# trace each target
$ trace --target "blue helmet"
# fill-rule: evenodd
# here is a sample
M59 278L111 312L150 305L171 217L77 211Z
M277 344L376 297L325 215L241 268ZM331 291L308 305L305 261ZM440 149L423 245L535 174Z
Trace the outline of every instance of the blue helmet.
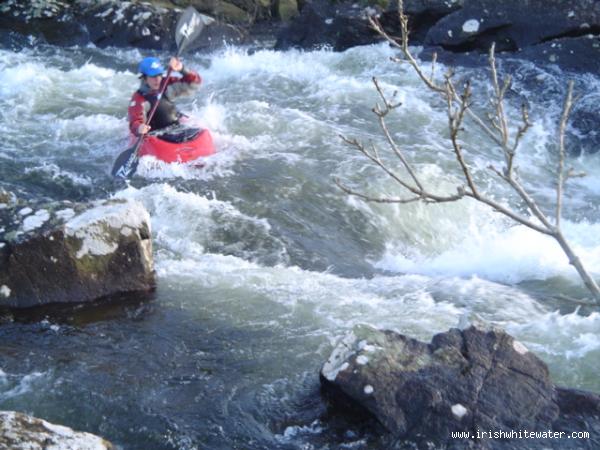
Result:
M138 71L143 75L153 77L158 75L162 75L164 72L164 68L161 63L159 59L155 57L145 57L140 63L138 67Z

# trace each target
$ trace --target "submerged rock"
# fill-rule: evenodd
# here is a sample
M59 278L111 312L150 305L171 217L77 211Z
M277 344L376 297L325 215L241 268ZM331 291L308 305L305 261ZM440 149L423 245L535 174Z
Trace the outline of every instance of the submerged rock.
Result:
M16 203L0 209L0 306L15 308L28 307L51 303L86 302L125 292L148 291L154 287L153 260L149 216L143 205L137 202L117 200L105 200L88 204L54 203L31 207Z
M436 335L429 344L389 331L380 331L367 326L358 326L339 343L321 370L322 383L333 399L350 400L368 410L391 432L401 438L425 445L432 443L443 448L464 449L470 448L493 449L525 448L517 435L509 435L512 431L561 432L589 432L592 438L573 441L568 439L527 439L527 448L567 449L571 448L590 449L600 446L600 395L556 387L550 380L547 366L521 343L502 331L483 331L474 327L462 331L455 329ZM495 440L481 433L491 431L504 433L512 438ZM452 432L469 432L474 438L461 440L452 439Z
M0 448L4 449L17 450L73 449L82 450L112 450L116 448L108 441L89 433L76 431L64 426L52 424L46 421L16 412L8 411L0 411Z

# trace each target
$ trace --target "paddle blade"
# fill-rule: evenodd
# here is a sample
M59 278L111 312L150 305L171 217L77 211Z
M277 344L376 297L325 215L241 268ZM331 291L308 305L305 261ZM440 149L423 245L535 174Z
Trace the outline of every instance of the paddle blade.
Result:
M214 21L214 19L208 16L198 13L194 8L190 6L183 11L177 23L175 34L175 38L178 49L178 55L182 53L185 48L195 39L196 39L204 27L204 26L208 25Z
M111 172L112 176L118 177L124 179L128 178L134 174L137 168L139 161L139 157L136 150L138 146L137 144L132 147L122 152L116 159Z

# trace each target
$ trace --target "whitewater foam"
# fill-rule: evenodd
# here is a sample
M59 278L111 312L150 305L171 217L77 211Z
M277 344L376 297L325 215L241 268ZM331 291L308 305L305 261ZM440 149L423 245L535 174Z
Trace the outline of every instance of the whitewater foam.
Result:
M516 284L525 280L546 279L559 276L576 283L578 276L557 242L551 238L520 225L510 226L503 230L492 227L469 227L469 236L457 239L452 247L436 255L412 254L409 259L400 250L389 245L385 255L376 265L386 270L414 273L437 276L448 275L467 277L474 275L499 282ZM600 241L598 237L598 225L565 223L565 232L572 240L574 248L584 263L590 268L598 267L600 260ZM440 230L441 234L449 231Z
M0 387L3 387L0 391L0 401L4 401L24 395L40 387L40 385L44 383L50 373L46 372L40 372L36 371L25 375L8 374L3 372L4 375L2 377L5 381Z

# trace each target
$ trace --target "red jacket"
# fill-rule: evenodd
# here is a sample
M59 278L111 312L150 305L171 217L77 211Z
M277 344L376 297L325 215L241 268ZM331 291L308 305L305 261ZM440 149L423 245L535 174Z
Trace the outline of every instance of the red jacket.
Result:
M150 125L155 125L154 129L164 121L163 117L156 117L165 115L165 111L169 114L177 113L175 107L171 99L179 96L191 94L200 85L202 80L197 72L184 70L182 72L183 77L176 77L170 76L167 81L167 87ZM139 126L146 123L147 115L155 102L158 92L152 91L144 80L142 80L140 87L132 96L128 110L129 126L131 133L137 136Z

